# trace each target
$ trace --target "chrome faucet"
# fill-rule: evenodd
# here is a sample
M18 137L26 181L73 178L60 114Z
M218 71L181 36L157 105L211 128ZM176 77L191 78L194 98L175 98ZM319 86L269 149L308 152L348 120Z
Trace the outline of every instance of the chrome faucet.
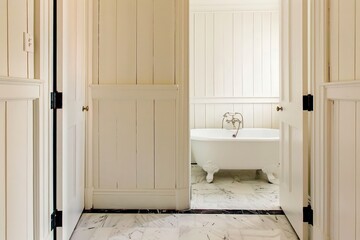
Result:
M232 124L234 129L237 129L237 130L235 134L233 134L233 137L236 138L238 134L239 130L239 129L244 127L243 120L243 115L241 113L237 112L233 113L227 112L223 115L222 126L223 129L224 127L224 121L226 121L226 123L230 123ZM235 116L238 115L241 117L241 120ZM238 124L237 128L236 127L236 123L238 123Z

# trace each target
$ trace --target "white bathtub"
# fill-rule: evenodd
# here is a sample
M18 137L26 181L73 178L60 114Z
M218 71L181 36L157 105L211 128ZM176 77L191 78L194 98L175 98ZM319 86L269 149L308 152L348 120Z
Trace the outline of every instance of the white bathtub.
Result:
M213 175L221 169L261 169L268 177L270 182L277 183L278 170L279 166L279 130L275 129L255 128L245 128L240 130L236 138L232 136L236 131L223 129L191 129L191 155L193 160L207 172L207 180L209 183L213 181Z

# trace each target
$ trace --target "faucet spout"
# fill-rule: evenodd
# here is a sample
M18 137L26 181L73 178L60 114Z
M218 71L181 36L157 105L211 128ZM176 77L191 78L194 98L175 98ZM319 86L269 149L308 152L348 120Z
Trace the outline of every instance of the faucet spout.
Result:
M241 113L237 112L233 113L227 112L223 115L222 126L223 129L224 127L224 120L227 123L231 123L233 127L233 129L235 129L237 130L235 134L233 134L233 137L236 138L240 129L244 127L243 120L243 115ZM238 117L235 116L238 115L241 117L241 121ZM237 122L237 126L236 128L236 124Z

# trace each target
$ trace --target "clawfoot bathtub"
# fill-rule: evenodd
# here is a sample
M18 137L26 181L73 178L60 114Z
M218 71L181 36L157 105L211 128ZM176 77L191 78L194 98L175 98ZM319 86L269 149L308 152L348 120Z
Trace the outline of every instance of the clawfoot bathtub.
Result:
M236 130L218 129L191 129L191 155L193 160L207 172L206 178L209 183L213 182L214 174L221 169L261 169L267 176L269 181L273 183L279 183L277 178L279 163L279 130L275 129L255 128L242 128L235 139L233 135Z

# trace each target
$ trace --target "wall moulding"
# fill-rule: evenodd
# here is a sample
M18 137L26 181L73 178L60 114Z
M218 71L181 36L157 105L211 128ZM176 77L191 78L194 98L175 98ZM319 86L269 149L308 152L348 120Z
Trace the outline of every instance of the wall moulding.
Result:
M243 104L250 103L248 104L263 103L273 103L275 104L279 102L279 98L275 97L253 97L249 98L237 97L193 97L190 103L195 104Z
M230 11L228 10L237 11L267 11L278 10L279 4L279 0L244 0L240 1L236 0L191 0L190 3L190 10L193 11Z

